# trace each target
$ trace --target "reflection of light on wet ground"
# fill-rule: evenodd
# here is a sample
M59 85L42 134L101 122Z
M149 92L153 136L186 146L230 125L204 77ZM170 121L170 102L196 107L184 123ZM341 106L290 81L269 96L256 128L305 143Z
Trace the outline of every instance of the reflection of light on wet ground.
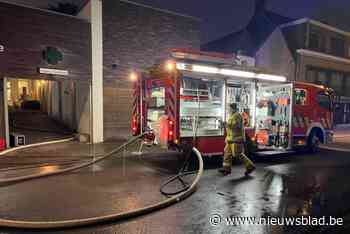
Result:
M271 198L270 200L272 204L271 204L270 208L272 213L277 213L281 210L282 196L282 192L284 188L283 183L283 179L281 176L277 175L273 175L272 181L271 182L266 192L267 192L267 195Z
M283 190L283 182L282 177L278 175L274 175L272 180L267 191L269 193L267 194L278 196L280 195L282 190Z
M241 211L235 215L243 217L260 219L264 214L262 209L264 204L261 199L265 191L263 184L258 180L254 177L243 177L237 181L239 182L234 183L234 189L239 198L236 198L240 201L237 206L238 209ZM240 230L239 234L240 233L249 233L260 234L271 233L271 227L264 225L257 225L245 224L239 226Z
M121 210L133 210L139 208L143 206L143 204L141 204L137 197L137 194L134 194L126 193L124 198L117 200L119 199L114 200L117 201L113 203L114 209L119 211L122 206L124 208Z
M43 173L50 173L55 171L59 169L59 166L55 165L57 166L44 166L40 168L40 172Z

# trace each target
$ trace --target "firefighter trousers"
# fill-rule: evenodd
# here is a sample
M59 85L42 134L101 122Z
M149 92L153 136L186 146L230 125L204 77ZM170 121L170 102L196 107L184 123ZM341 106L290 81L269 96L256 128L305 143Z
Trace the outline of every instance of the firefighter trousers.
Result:
M233 157L238 157L244 164L247 170L253 167L254 165L252 161L244 154L244 144L240 144L234 143L232 144L226 144L224 151L224 155L223 166L224 169L231 171Z

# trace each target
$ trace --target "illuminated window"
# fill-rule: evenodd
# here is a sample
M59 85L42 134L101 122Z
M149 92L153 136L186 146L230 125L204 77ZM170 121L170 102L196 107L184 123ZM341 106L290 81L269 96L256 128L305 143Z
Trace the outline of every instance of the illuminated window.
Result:
M12 96L11 89L11 82L7 81L9 82L5 82L8 83L5 85L7 85L6 89L7 87L7 99L8 103L12 106L13 102L12 104L12 98L11 94Z
M165 114L165 88L163 87L155 87L150 90L150 92L148 98L147 97L148 114L147 118L149 123L156 122L157 122L161 116Z

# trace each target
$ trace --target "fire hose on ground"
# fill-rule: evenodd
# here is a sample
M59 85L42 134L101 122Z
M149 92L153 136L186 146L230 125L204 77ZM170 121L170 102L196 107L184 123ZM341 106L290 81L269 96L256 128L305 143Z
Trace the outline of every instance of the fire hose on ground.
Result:
M99 158L93 160L89 162L84 163L71 167L64 169L58 170L53 172L41 173L33 174L31 175L18 177L14 178L4 179L0 180L0 186L6 184L10 184L23 181L45 177L61 174L73 171L87 167L97 163L106 159L110 157L114 154L117 153L129 145L133 143L145 135L143 134L140 135L135 137L131 139L117 148Z
M192 147L191 150L187 149L186 148L184 152L185 156L185 161L182 166L177 175L174 176L170 178L160 186L160 192L164 195L169 197L172 196L179 194L182 192L183 192L190 188L190 185L183 180L183 177L187 177L186 176L195 174L199 171L196 170L192 171L187 171L187 169L189 166L192 154ZM173 192L169 192L165 191L166 186L167 186L177 180L181 183L182 187L182 189Z
M196 177L191 185L184 186L184 189L175 193L175 195L155 204L130 211L117 213L108 215L81 219L66 220L58 221L30 221L18 220L0 219L0 226L3 227L27 229L47 229L70 228L103 223L113 221L117 221L146 214L169 206L183 200L192 194L195 190L203 172L203 162L201 154L196 148L192 148L190 152L197 157L199 166ZM82 168L87 167L106 159L144 136L144 133L131 139L116 149L95 160L75 166L53 172L25 176L9 179L0 180L0 184L7 184L51 176L65 173L77 170ZM182 182L181 176L196 172L186 172L184 171L188 163L189 158L188 156L179 174L161 186L161 192L169 196L173 194L162 192L163 187L179 177Z

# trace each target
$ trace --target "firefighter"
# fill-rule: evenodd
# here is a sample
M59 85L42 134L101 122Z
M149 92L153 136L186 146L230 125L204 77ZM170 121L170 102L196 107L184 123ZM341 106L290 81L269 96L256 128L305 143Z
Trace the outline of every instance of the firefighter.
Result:
M231 110L230 115L228 121L226 125L226 137L225 141L226 145L225 146L224 153L223 168L219 169L219 172L225 176L231 174L232 161L233 157L238 157L244 164L246 168L245 176L247 176L255 170L255 167L251 160L244 154L244 146L245 142L244 135L245 137L244 131L243 120L241 115L238 111L237 104L233 103L229 105Z

